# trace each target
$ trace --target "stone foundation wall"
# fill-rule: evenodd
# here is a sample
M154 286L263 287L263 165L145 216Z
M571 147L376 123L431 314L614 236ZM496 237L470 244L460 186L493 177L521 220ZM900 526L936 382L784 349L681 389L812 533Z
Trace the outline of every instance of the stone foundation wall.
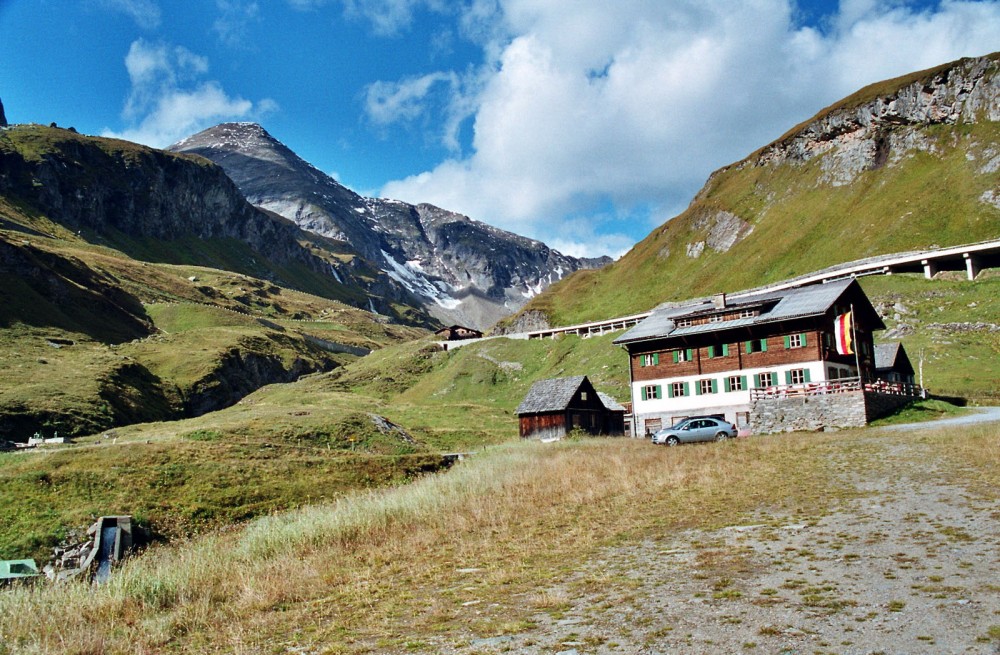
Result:
M870 421L885 415L913 401L913 397L870 392L859 391L820 395L807 395L778 398L762 398L751 401L750 426L753 434L765 434L796 431L820 431L828 429L862 427Z

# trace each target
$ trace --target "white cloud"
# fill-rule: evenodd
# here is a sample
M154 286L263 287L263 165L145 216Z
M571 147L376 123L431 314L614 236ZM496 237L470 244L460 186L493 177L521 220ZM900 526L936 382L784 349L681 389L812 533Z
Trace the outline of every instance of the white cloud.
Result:
M156 29L161 24L161 11L157 3L153 0L102 0L102 5L108 9L124 13L130 17L140 28L148 30Z
M260 20L260 9L257 2L243 2L236 0L217 0L216 5L220 15L213 23L213 30L219 37L222 42L231 47L249 47L249 24Z
M942 2L934 9L916 10L899 1L842 0L841 10L819 29L797 25L795 7L785 0L733 3L728 0L621 0L612 4L601 0L500 0L497 4L485 0L472 2L461 22L463 35L480 38L487 60L475 83L439 84L444 72L372 85L376 100L368 114L389 121L423 114L435 105L447 107L440 115L444 138L454 138L456 116L475 116L471 153L447 159L431 170L386 184L381 194L413 202L429 202L532 236L559 234L565 216L593 215L601 226L594 234L628 232L615 216L629 216L637 207L658 212L686 204L713 169L742 157L830 103L872 82L995 49L1000 27L1000 2ZM591 239L566 239L585 244Z
M278 109L274 100L265 99L255 103L242 98L229 96L217 81L202 79L209 71L208 59L181 47L171 47L164 44L150 44L141 39L132 43L124 62L132 85L122 113L129 127L121 131L104 130L104 135L128 140L156 147L164 147L218 122L236 119L257 119Z

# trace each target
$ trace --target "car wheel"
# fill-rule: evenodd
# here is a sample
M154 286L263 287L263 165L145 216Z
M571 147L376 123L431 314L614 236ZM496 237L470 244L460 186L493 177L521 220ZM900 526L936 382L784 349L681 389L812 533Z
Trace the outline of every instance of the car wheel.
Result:
M715 438L715 441L724 441L729 438L728 434L725 432L718 432Z
M679 439L675 436L669 436L666 441L666 445L669 446L675 446L679 444Z

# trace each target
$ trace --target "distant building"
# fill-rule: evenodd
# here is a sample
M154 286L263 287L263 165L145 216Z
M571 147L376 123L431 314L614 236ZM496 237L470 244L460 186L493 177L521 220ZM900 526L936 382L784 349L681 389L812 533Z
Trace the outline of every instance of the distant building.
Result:
M914 369L902 344L898 342L883 343L875 346L875 375L877 379L895 383L914 384Z
M458 325L452 325L438 330L435 334L441 339L447 341L453 341L483 338L483 332L474 329Z
M740 427L750 424L752 395L793 391L805 393L832 381L852 379L859 384L875 379L873 332L886 327L858 283L852 279L754 294L725 295L659 309L614 342L623 345L629 353L635 436L644 436L693 415L721 415ZM839 355L835 342L835 321L852 309L854 354Z
M619 436L624 434L624 423L625 409L608 395L597 392L586 375L537 381L516 410L519 417L520 437L538 439L561 439L574 429L593 435Z

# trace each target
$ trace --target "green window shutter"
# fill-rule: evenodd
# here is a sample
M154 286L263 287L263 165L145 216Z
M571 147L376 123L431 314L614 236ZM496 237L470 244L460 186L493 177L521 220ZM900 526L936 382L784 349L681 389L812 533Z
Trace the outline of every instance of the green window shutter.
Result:
M678 364L679 360L679 352L678 350L674 350L672 354L673 354L673 362Z
M668 398L673 398L674 396L674 388L672 384L668 385L667 389L668 393Z
M728 356L729 354L729 344L723 344L722 347L722 355L724 356Z
M644 367L646 366L645 361L645 357L644 355L640 355L639 357L640 367Z
M762 387L760 374L754 374L754 387L756 388L760 388Z
M711 383L711 393L716 394L714 393L718 393L718 389L717 380L712 378Z
M659 362L659 354L658 352L653 354L653 364L658 366Z
M767 351L767 342L766 338L760 340L761 349L762 353Z
M786 370L785 375L786 384L792 384L791 371L787 371Z
M804 369L804 381L807 383L811 381L810 376L810 371L807 367L807 369Z
M647 401L647 391L646 387L642 387L641 390L641 399L645 401L646 399Z
M741 386L743 390L747 390L748 388L747 381L747 377L745 376L740 376L741 384Z
M804 348L807 344L806 336L806 333L801 333L800 336L801 340L801 344Z
M708 358L713 358L715 355L715 348L713 345L709 345L707 349L707 354Z
M753 350L752 341L746 341L745 344L745 348L746 354L751 354Z
M693 361L694 357L693 356L693 349L687 349L686 352L687 357L687 361Z
M700 381L696 381L694 386L695 394L696 395L701 395L701 386Z
M660 385L656 385L655 388L655 395L656 399L661 399L662 397L662 388Z
M689 387L689 383L684 381L683 386L683 393L682 395L686 396L690 395Z
M788 335L783 336L785 350L790 348L790 336Z
M724 380L724 388L725 392L729 392L732 391L731 384L731 380L728 376Z

